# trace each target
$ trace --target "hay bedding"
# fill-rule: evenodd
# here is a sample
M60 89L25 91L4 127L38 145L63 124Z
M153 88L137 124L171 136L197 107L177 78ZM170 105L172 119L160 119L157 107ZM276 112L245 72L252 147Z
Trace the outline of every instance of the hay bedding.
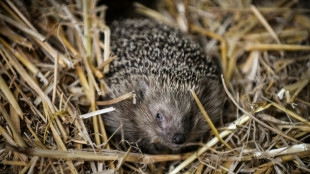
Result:
M222 64L226 101L223 113L222 126L217 129L221 142L216 138L211 139L195 153L168 155L149 155L130 152L133 147L125 151L119 149L117 143L110 141L105 132L100 114L107 110L98 110L98 105L103 105L111 111L110 105L123 100L132 100L134 94L125 94L113 100L97 102L99 96L105 94L107 87L104 82L105 74L108 70L108 64L116 58L109 55L109 31L104 21L105 6L98 6L92 1L74 1L65 5L54 0L46 1L35 1L25 4L15 1L0 1L1 10L0 17L0 56L0 139L2 144L0 153L1 167L0 173L34 173L112 173L116 171L123 173L176 173L180 171L192 173L310 173L310 167L310 133L309 111L310 101L310 73L309 34L310 28L309 3L305 1L290 1L286 0L253 2L247 1L166 1L159 3L158 12L135 3L137 12L164 22L175 24L183 30L199 37L209 54L218 59Z

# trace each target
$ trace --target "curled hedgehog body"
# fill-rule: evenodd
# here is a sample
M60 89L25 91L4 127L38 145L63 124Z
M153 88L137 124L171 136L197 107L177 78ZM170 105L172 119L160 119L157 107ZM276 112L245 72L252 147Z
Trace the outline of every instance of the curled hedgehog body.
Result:
M106 76L108 85L111 89L111 97L119 96L127 92L135 92L137 101L135 105L131 100L123 101L115 105L116 110L103 117L108 131L112 133L122 124L122 130L117 133L119 137L122 131L125 140L138 144L142 151L149 153L159 153L163 151L173 152L177 152L188 144L196 141L203 137L209 129L208 125L191 94L190 89L194 89L211 119L213 122L217 122L220 117L222 103L220 97L219 69L216 63L204 54L201 48L187 36L177 29L149 19L126 19L128 20L114 21L111 26L111 51L118 57L110 65L110 71Z

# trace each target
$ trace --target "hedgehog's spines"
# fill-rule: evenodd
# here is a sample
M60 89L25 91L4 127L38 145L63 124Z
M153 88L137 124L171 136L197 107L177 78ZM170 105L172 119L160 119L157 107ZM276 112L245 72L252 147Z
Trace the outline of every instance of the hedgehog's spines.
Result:
M216 67L210 58L205 56L199 46L177 29L164 25L148 19L139 20L135 19L132 20L128 19L126 20L114 22L111 27L112 35L111 48L114 54L115 54L119 57L119 61L111 64L111 72L107 75L111 77L108 80L112 86L120 80L113 80L125 75L126 77L144 74L148 76L153 76L163 85L167 83L171 86L178 86L182 84L189 89L203 77L208 78L217 78L217 74Z

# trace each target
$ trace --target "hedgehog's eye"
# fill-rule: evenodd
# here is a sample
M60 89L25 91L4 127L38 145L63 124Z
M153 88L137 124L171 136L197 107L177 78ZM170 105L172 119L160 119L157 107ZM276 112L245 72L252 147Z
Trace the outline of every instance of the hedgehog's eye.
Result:
M156 116L157 119L162 120L163 118L163 116L159 113L157 113Z

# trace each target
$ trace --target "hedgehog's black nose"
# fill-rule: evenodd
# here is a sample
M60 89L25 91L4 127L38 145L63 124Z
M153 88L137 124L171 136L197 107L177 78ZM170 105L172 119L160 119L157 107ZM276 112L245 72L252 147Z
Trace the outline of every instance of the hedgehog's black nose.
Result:
M184 134L178 133L176 133L173 137L173 143L176 144L183 144L185 142L185 138Z

